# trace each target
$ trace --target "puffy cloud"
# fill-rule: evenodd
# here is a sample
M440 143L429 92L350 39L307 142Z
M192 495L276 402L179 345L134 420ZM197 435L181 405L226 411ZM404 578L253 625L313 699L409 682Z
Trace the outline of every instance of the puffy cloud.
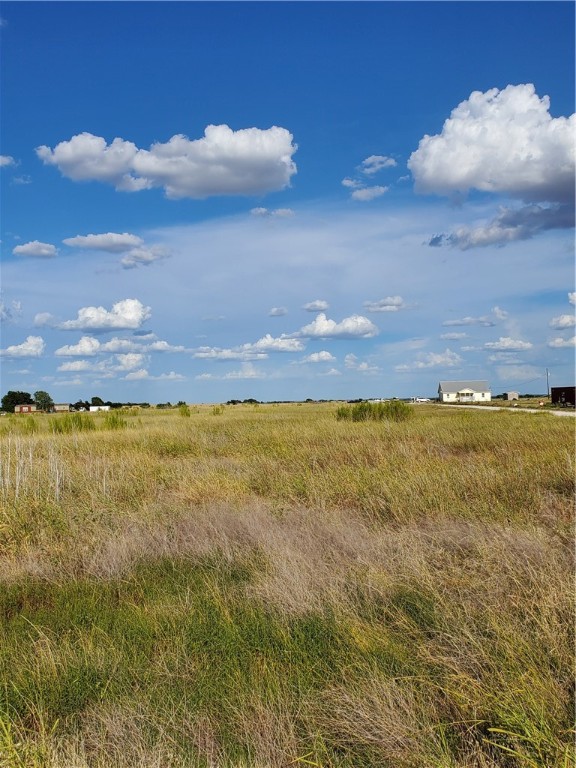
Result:
M553 329L560 330L570 328L576 326L576 317L573 315L566 314L559 316L552 319L549 324Z
M279 317L288 314L288 311L286 307L272 307L269 312L268 315L271 317Z
M558 337L548 342L548 346L552 348L568 348L576 346L576 338L574 335L573 337L565 339Z
M16 162L13 157L6 155L0 155L0 168L3 167L8 167L16 165Z
M127 339L123 339L116 337L114 337L109 340L100 344L100 352L121 353L137 352L143 350L143 345Z
M510 337L500 337L498 341L492 342L487 342L483 345L485 349L489 349L513 351L518 351L531 349L533 345L531 343L513 339Z
M318 299L307 303L301 308L309 312L321 312L327 310L329 307L328 301Z
M21 358L22 357L40 357L44 351L45 347L45 343L42 337L29 335L24 342L18 345L12 345L0 351L0 355L7 357Z
M150 375L146 369L137 369L139 370L129 372L124 378L125 380L129 381L149 379Z
M364 174L371 175L385 168L398 166L396 160L390 157L378 155L373 155L362 161L361 169Z
M57 166L63 175L74 180L95 180L112 184L117 190L132 191L162 187L167 197L174 199L187 197L200 199L216 195L253 195L283 189L289 185L291 177L297 171L292 156L297 149L292 136L286 129L275 126L265 130L250 128L234 131L226 125L208 125L201 139L191 140L183 135L175 135L166 143L155 143L147 150L138 148L131 142L116 137L109 146L103 138L85 132L60 143L53 149L43 145L35 150L44 164Z
M366 187L354 190L351 195L352 199L363 202L370 201L383 195L388 191L389 187L385 186L372 186L370 187Z
M299 352L304 348L303 344L297 339L284 336L276 339L269 334L266 335L254 343L242 345L241 350L261 352Z
M268 352L301 352L304 348L303 343L296 338L285 336L279 338L275 338L267 334L257 341L252 343L247 343L231 349L225 349L214 347L200 347L192 356L202 359L229 360L241 360L246 361L264 359L268 358Z
M91 356L95 355L100 351L101 345L99 341L93 337L87 336L83 336L76 345L65 345L56 350L54 354L57 356Z
M446 245L465 250L477 247L501 246L507 243L531 238L540 232L553 229L561 229L572 228L575 222L574 210L573 206L566 205L543 206L534 204L517 209L502 208L497 216L486 225L472 228L468 227L460 227L450 234L436 235L429 240L428 244L434 246Z
M448 349L441 353L421 353L418 359L411 363L394 366L397 372L407 372L417 370L435 368L452 368L462 364L462 358L456 353Z
M84 307L79 310L77 319L65 321L55 326L61 329L66 330L84 329L97 330L124 329L135 329L140 327L144 321L151 317L151 308L144 306L138 299L124 299L114 304L111 310L107 310L103 307Z
M58 252L57 248L53 245L35 240L15 247L12 252L13 254L35 258L52 258L56 256Z
M143 245L143 240L138 236L128 233L113 233L109 232L101 234L91 234L64 239L63 243L71 247L94 250L101 250L113 253L121 253Z
M313 353L303 358L302 363L311 363L332 362L336 360L336 359L330 352L326 351L321 351Z
M116 359L118 363L118 369L123 370L131 370L141 366L144 361L145 357L142 353L127 353L125 354L117 354Z
M374 302L364 301L364 307L370 312L395 312L406 307L406 305L402 297L398 296L394 296L390 297L386 297L380 300Z
M303 327L293 336L297 337L312 338L370 338L379 334L379 329L366 317L355 315L345 318L339 323L327 318L325 313L319 313L313 322Z
M576 305L576 292L569 292L568 295L569 304Z
M570 203L574 198L574 179L575 157L574 136L576 116L552 118L549 112L549 97L538 97L532 84L509 85L502 90L494 88L484 93L475 91L455 108L444 124L442 134L422 137L418 149L409 157L408 166L415 180L416 192L451 196L455 194L465 195L471 189L504 194L529 202L543 202Z
M146 349L153 352L181 352L186 351L184 346L178 345L171 345L167 342L163 340L157 340L148 345Z

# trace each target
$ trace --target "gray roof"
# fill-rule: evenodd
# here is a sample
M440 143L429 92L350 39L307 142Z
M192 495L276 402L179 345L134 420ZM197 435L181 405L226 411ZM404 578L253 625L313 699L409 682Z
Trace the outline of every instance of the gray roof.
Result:
M491 390L486 380L466 380L462 381L440 381L438 391L442 391L444 393L456 393L466 389L472 390L476 392L485 392Z

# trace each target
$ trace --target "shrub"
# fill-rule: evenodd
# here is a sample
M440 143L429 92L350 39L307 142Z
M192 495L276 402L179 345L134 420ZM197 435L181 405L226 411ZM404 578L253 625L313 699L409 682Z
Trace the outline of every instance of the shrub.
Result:
M67 434L72 432L91 431L95 429L95 424L92 417L78 413L72 413L64 416L55 418L50 421L50 429L53 433L60 434Z
M191 414L190 409L188 405L184 403L183 403L178 406L178 412L180 416L185 417L190 417Z
M398 422L407 420L413 416L414 411L410 406L399 400L393 400L382 403L378 402L367 402L363 401L352 406L342 406L338 408L336 415L337 420L366 421L378 421L389 420Z
M103 429L116 430L123 429L127 427L127 423L126 419L122 417L119 413L115 412L108 412L105 417L103 427Z

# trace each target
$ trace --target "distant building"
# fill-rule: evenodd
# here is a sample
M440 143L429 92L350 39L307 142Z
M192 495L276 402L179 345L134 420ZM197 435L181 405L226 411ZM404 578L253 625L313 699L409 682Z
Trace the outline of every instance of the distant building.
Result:
M440 402L453 403L485 403L491 401L491 392L487 381L476 381L468 380L464 381L439 381L438 394Z
M107 405L91 405L89 409L91 413L92 412L105 411L110 411L111 406Z
M503 396L505 400L509 401L518 400L519 398L519 393L515 391L511 391L510 392L506 392Z
M28 414L36 412L37 409L35 404L24 404L20 405L16 405L14 408L14 413Z
M569 387L551 387L551 404L570 406L574 407L576 400L575 391L576 387L573 386Z
M69 412L71 408L70 404L66 403L64 404L55 404L54 403L52 411L57 413L64 412Z

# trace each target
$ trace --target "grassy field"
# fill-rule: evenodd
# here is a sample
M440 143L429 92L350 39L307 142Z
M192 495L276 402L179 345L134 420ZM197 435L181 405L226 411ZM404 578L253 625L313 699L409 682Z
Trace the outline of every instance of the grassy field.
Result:
M0 767L66 768L284 768L291 765L331 768L550 768L574 766L573 603L574 422L544 413L527 414L415 406L408 420L355 421L337 417L337 404L207 406L168 411L4 417L0 424Z

